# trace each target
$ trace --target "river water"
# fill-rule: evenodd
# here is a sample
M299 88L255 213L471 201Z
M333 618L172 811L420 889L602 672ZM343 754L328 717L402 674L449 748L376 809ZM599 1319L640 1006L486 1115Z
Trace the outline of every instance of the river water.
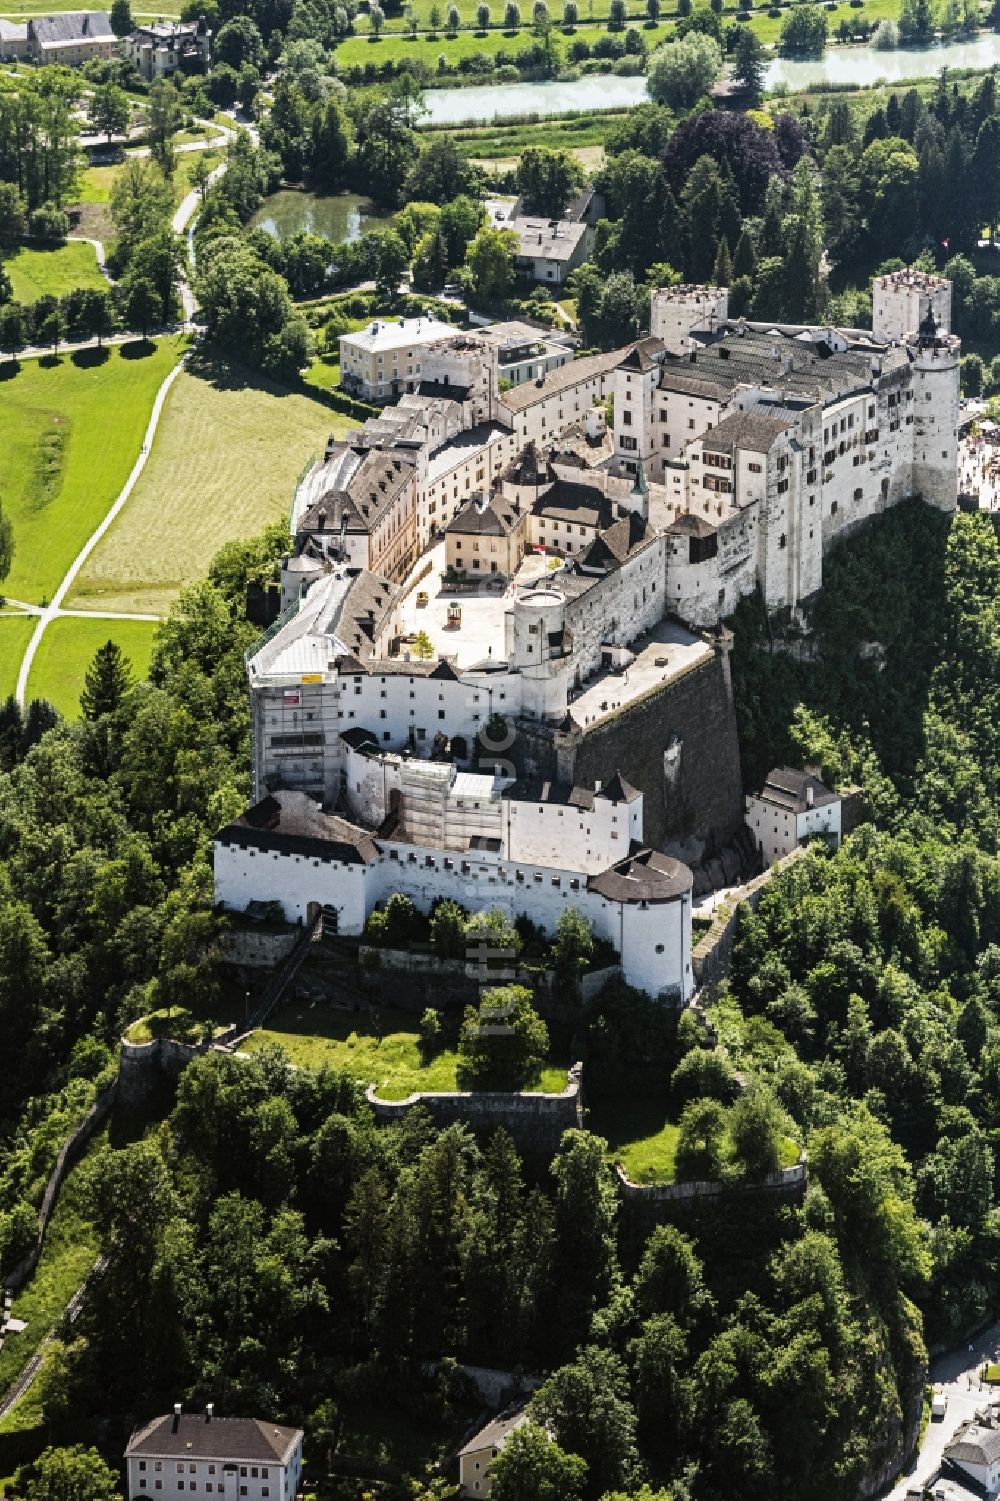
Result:
M578 111L582 113L630 107L646 99L645 78L590 74L574 81L547 81L428 90L425 96L428 112L423 118L424 123L447 125L470 121L488 122L532 114L544 116ZM985 69L1000 61L1000 34L986 32L970 40L921 48L882 51L866 46L830 46L820 59L775 58L768 66L767 86L784 85L794 91L819 83L848 83L868 85L936 75L943 67Z

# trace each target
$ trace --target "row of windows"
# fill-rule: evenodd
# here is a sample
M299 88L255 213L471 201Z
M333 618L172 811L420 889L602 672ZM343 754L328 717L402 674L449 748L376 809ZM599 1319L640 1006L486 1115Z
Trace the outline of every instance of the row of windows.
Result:
M269 1479L269 1466L249 1466L249 1475L253 1478ZM187 1473L194 1475L198 1473L198 1465L193 1462L187 1462ZM206 1467L208 1475L215 1475L217 1470L216 1463L210 1462ZM176 1462L176 1474L185 1474L185 1462ZM160 1472L164 1469L162 1460L156 1460L153 1467L156 1472ZM239 1472L242 1477L248 1476L248 1465L240 1465ZM143 1460L138 1460L138 1468L141 1473L147 1469L147 1462Z

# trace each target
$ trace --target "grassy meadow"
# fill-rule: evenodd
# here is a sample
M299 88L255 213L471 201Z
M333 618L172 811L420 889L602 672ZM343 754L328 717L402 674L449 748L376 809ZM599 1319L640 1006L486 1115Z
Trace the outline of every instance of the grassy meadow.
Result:
M14 693L21 662L36 622L35 617L14 615L5 612L0 614L0 701L5 700Z
M117 643L131 663L135 679L139 680L147 675L156 625L152 622L62 616L52 621L43 635L33 662L27 685L27 698L46 698L68 719L79 718L79 699L87 670L96 651L110 639Z
M186 349L186 338L174 335L150 344L134 343L42 359L0 363L0 501L14 526L15 557L3 590L8 596L36 604L48 602L73 559L115 500L138 455L156 391Z
M416 1015L384 1006L371 1011L347 1011L296 1001L281 1006L271 1017L269 1026L250 1037L245 1046L252 1052L268 1044L279 1044L293 1063L310 1068L330 1067L377 1086L381 1098L399 1101L415 1091L457 1091L458 1053L448 1048L426 1057L421 1049ZM540 1092L561 1092L566 1086L567 1065L544 1067L535 1086Z
M128 502L81 572L69 601L74 607L165 614L180 588L202 576L216 551L226 542L253 534L269 523L287 517L295 484L307 462L319 455L330 432L344 433L349 420L310 398L220 363L201 362L181 373L170 392L146 466Z
M71 240L62 245L49 248L19 247L9 252L3 259L3 266L11 281L14 300L24 304L33 304L46 295L60 297L77 288L106 290L108 284L98 265L94 248L88 243Z

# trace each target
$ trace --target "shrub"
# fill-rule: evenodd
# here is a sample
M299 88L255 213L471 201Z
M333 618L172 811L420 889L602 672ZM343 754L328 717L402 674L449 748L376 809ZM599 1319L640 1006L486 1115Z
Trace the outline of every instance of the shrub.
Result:
M671 1094L677 1105L682 1106L696 1099L712 1099L729 1104L736 1098L737 1088L732 1068L723 1055L717 1052L696 1048L689 1051L681 1060L671 1077Z
M29 215L29 235L33 238L54 242L64 240L69 233L69 219L53 202L46 202Z
M419 1034L421 1050L426 1054L432 1053L440 1043L442 1029L440 1019L435 1009L429 1007L424 1010L421 1016L419 1027Z

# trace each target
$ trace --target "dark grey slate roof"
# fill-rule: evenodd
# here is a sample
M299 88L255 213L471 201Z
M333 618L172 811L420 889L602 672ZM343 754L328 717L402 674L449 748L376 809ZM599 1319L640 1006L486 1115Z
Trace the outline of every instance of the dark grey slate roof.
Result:
M143 1456L158 1458L202 1458L224 1461L241 1461L286 1462L296 1441L302 1436L302 1430L249 1418L207 1418L204 1414L182 1413L179 1418L171 1414L160 1416L133 1432L125 1452L126 1457Z
M813 797L811 806L818 807L838 801L838 795L830 790L817 778L804 771L788 768L775 768L768 775L760 794L761 799L796 813L804 813L810 805L806 796L811 789Z
M724 418L703 436L703 450L728 453L736 449L745 449L765 454L791 424L788 419L770 415L758 411L737 411Z
M592 790L567 783L535 778L522 778L505 786L500 796L512 801L571 806L587 809L592 809L595 795Z
M337 816L324 813L321 808L303 793L280 791L263 799L218 832L214 842L282 854L295 854L348 864L373 864L379 859L379 849L368 832Z
M630 802L642 795L638 790L625 780L620 771L616 771L613 777L601 786L600 790L595 793L596 797L604 798L616 802Z
M107 12L81 11L32 18L30 25L40 46L62 45L94 39L112 41L116 38Z
M588 888L610 900L626 902L666 903L692 890L693 877L689 868L677 860L655 851L646 849L628 857L607 870L588 879Z
M481 496L473 497L462 506L448 525L445 531L450 534L481 536L479 535L506 537L515 529L526 513L519 509L498 491L486 499Z

